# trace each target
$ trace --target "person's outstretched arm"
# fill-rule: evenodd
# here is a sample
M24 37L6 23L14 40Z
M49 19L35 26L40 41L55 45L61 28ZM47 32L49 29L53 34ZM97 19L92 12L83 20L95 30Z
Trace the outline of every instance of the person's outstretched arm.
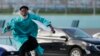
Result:
M55 31L52 25L50 25L52 24L48 25L51 29L52 33L55 33Z
M2 33L6 33L8 31L12 30L12 25L14 25L14 20L12 19L11 21L7 22L3 28L3 29Z
M39 21L48 27L49 26L50 27L52 32L55 33L55 31L52 25L51 26L51 22L47 20L46 19L34 14L35 15L32 15L33 18L31 19Z

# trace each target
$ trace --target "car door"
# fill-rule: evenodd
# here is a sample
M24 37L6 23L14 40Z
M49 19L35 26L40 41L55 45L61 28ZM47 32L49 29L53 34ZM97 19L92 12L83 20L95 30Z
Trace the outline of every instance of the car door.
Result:
M38 40L41 45L45 50L45 55L48 56L48 55L53 56L66 56L67 52L67 47L65 43L66 38L65 40L65 38L61 38L61 36L64 36L64 33L60 31L57 31L56 29L56 34L52 34L48 32L42 32L38 37ZM42 34L43 33L43 36Z
M45 50L45 55L50 55L53 56L51 55L57 56L61 56L59 55L63 56L66 56L67 50L66 48L68 47L63 43L59 42L53 42L51 43L42 43L41 45Z

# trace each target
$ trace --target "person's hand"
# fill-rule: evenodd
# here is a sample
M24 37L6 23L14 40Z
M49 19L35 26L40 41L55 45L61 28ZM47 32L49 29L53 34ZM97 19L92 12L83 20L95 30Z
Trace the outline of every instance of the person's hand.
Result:
M52 24L48 25L51 29L52 33L56 33L52 25L50 25Z
M9 26L7 26L6 29L9 30L12 28Z
M51 29L52 33L56 33L54 29Z

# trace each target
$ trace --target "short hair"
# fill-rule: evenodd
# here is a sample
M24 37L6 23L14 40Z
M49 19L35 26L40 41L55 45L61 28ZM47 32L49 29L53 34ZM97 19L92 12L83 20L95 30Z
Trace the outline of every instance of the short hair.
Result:
M22 9L26 9L28 10L30 9L26 6L22 6L21 5L20 10Z

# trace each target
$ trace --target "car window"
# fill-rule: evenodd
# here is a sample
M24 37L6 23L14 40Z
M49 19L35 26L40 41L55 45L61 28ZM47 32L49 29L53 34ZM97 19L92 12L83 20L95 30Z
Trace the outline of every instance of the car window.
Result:
M65 30L64 30L69 36L77 38L82 38L91 37L91 36L87 34L87 33L82 30L78 29L67 29Z
M92 35L94 36L92 37L100 38L100 33L96 33Z
M100 34L97 35L99 38Z

